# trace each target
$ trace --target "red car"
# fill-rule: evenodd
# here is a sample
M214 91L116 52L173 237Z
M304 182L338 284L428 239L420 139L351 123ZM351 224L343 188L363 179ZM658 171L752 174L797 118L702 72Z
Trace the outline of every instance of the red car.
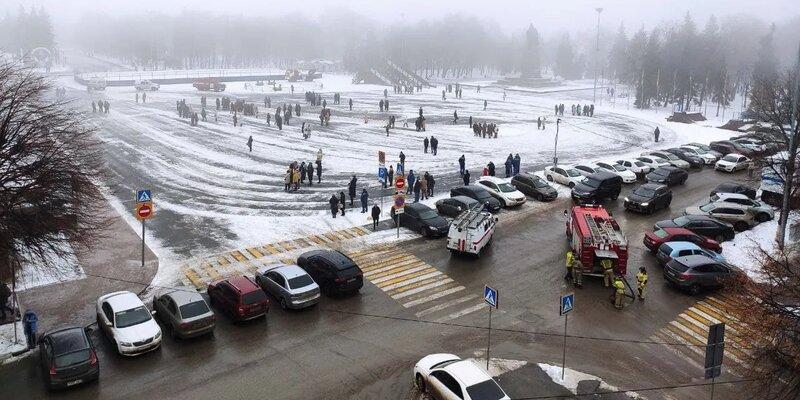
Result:
M647 231L644 236L643 243L654 254L663 243L677 241L683 241L695 243L700 247L717 253L721 252L721 246L717 241L698 235L684 228L661 228L654 231Z
M266 316L269 308L269 301L267 296L262 290L251 278L244 276L239 276L221 280L210 284L207 289L211 304L220 309L233 319L237 321L242 321L254 319L262 316Z

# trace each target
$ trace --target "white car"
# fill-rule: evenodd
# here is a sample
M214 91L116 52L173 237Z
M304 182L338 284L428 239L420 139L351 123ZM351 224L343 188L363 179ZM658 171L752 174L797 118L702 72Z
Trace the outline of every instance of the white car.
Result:
M760 140L752 138L744 137L736 138L730 140L737 143L746 148L756 152L762 152L766 150L767 146Z
M600 171L600 170L597 166L593 165L583 164L577 164L572 167L575 169L582 175L584 176L588 176L595 173Z
M477 184L487 190L493 197L497 198L504 207L511 207L521 205L526 202L526 196L511 185L503 180L499 178L491 176L483 176L477 180Z
M756 200L751 199L744 194L730 193L725 193L721 192L715 194L710 197L710 202L719 202L728 203L746 206L755 214L755 218L757 222L765 222L773 219L775 215L775 210L770 206Z
M625 183L633 183L637 181L637 176L634 172L629 170L623 166L618 164L614 164L603 162L597 162L596 164L601 170L605 171L610 172L621 177L624 184Z
M682 160L678 157L670 152L664 151L652 151L642 153L642 156L653 157L660 158L666 160L670 164L679 168L686 170L690 169L690 164L686 161Z
M414 380L417 387L420 391L437 400L505 400L510 398L487 372L471 360L463 360L456 355L448 354L432 354L422 358L414 367Z
M651 168L651 170L655 170L663 166L667 166L671 165L666 159L658 157L652 156L641 156L636 158L636 160L641 162Z
M135 293L124 291L120 291L101 296L97 301L96 309L98 326L114 344L119 354L126 356L134 356L154 350L160 347L162 336L161 329L146 306Z
M693 146L687 146L689 145L680 147L682 149L701 158L705 165L709 165L713 164L718 160L716 156L708 152L707 152L700 148Z
M546 179L551 182L556 182L571 188L583 181L584 177L579 171L573 168L565 167L555 167L549 166L544 168L544 174Z
M141 91L158 91L160 87L160 85L154 82L147 80L143 80L135 84L135 89Z
M624 167L639 176L643 176L655 169L637 159L624 159L622 160L617 160L615 163Z
M746 157L739 154L732 153L723 157L723 158L716 162L715 167L716 170L728 172L734 172L739 170L743 170L748 168L750 164L750 160Z

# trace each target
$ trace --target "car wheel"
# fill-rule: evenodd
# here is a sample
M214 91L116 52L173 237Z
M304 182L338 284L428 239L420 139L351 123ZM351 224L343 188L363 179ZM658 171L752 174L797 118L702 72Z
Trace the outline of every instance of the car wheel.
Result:
M740 232L744 231L748 229L748 225L746 222L742 221L739 221L734 224L734 229L739 232Z
M283 310L286 310L288 307L285 298L281 298L280 301L280 305Z
M504 198L503 200L502 198L500 199L499 200L500 203L502 208L507 207L507 203Z
M553 182L554 180L552 176L551 175L547 175L546 178L548 181Z
M756 221L760 223L766 222L770 220L771 219L768 213L761 213L756 216Z
M720 234L716 236L715 239L718 243L723 243L721 242L725 241L725 236L721 234Z
M568 185L569 188L574 188L575 184L574 182L570 182Z
M543 202L543 196L541 194L537 193L534 196L533 195L534 199L541 202L542 200Z
M417 374L415 379L417 388L424 395L427 391L426 384L424 379L421 374Z
M688 289L689 293L694 296L698 295L701 291L701 286L696 284L691 286Z

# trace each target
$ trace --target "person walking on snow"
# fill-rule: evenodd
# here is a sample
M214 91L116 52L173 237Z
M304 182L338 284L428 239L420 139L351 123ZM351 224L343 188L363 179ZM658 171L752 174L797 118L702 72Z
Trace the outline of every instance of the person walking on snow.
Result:
M367 208L369 197L367 190L364 188L361 193L360 198L362 210L361 213L365 213L367 212Z
M428 173L426 172L423 176L423 177L417 179L417 180L420 185L420 193L423 200L424 200L428 198Z
M486 99L485 101L484 99L483 110L486 110L487 108L488 103Z
M455 111L454 112L453 116L454 118L453 123L454 125L457 124L458 118L457 110Z
M521 165L521 159L518 153L514 155L513 164L513 175L515 176L519 174L520 173Z
M415 181L413 188L414 195L415 199L414 201L415 203L419 202L420 198L420 194L422 186L421 182L419 182L423 180L419 179Z
M341 215L344 216L345 216L346 203L345 195L343 191L340 191L339 202L340 203L339 206L341 211Z
M252 148L253 140L252 135L248 137L247 144L247 145L249 149L249 152L252 152Z
M376 231L378 226L380 214L381 211L376 202L371 209L371 213L373 224L373 230Z
M332 214L332 218L336 218L338 210L339 202L334 192L329 200L330 209Z
M356 189L357 179L355 175L353 175L348 185L348 192L350 200L350 205L352 208L354 200L356 196Z
M495 176L495 164L491 161L487 164L489 176Z
M432 152L432 153L435 157L438 153L438 139L436 138L432 135L430 141Z
M465 171L465 156L462 154L458 160L459 166L459 172L461 176L463 176Z
M33 350L36 346L37 338L38 322L38 318L36 314L31 310L27 310L24 314L22 321L25 335L27 340L28 348Z
M513 166L513 155L509 154L506 160L504 165L505 167L505 177L507 177L508 178L511 174Z
M387 180L390 185L393 184L394 180L394 170L392 165L390 165L388 172L388 178Z
M465 170L463 175L462 177L464 185L467 186L470 184L470 174L468 170Z
M353 107L353 101L351 97L349 100L349 110L352 111Z
M401 151L399 155L399 158L401 166L403 171L405 171L405 161L406 157L404 153Z
M429 140L427 136L426 136L423 141L424 153L428 153Z
M413 170L410 170L407 180L408 187L407 190L407 194L411 194L413 190L413 186L414 186L416 179Z
M656 143L659 141L660 131L658 127L656 127L654 131L654 139Z
M306 165L308 179L309 181L309 186L313 186L313 182L314 168L313 164L309 161Z

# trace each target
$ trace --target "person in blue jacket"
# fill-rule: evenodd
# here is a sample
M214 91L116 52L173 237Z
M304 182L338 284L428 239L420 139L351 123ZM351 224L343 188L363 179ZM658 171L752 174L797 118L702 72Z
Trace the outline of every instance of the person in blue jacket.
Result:
M36 338L38 326L38 318L36 314L31 310L27 310L24 314L22 321L25 335L27 340L28 348L33 350L36 346Z

